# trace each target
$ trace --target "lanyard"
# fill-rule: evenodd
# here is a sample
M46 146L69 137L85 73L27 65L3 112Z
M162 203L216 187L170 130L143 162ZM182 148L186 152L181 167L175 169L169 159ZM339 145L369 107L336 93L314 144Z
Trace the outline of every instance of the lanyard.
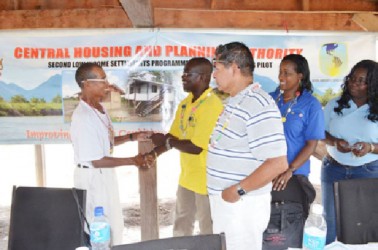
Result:
M296 97L290 101L290 102L286 110L285 116L281 111L281 119L284 124L287 120L287 117L290 112L291 112L294 105L297 104L298 96L299 98L300 94L299 92L296 92ZM283 92L284 91L280 91L280 93L276 99L276 103L278 106L283 106L284 104L284 98L283 98L282 94ZM282 97L282 105L280 105L280 101L282 95Z
M90 106L96 115L100 120L105 127L107 128L108 132L108 136L110 144L110 154L114 153L113 152L114 144L114 130L110 119L108 114L105 112L104 114L107 119L108 124L101 118L96 109L91 106Z
M183 104L181 107L180 122L179 128L184 138L186 137L187 130L188 124L192 124L190 125L194 127L195 125L195 120L194 115L197 110L208 98L211 94L210 91L203 99L199 100L199 101L196 106L193 107L190 112L188 119L184 125L185 110L186 111L187 104Z

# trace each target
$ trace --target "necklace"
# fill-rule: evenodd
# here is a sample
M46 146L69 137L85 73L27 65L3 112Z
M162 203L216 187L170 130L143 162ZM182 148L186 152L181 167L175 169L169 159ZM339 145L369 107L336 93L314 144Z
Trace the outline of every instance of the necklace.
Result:
M293 99L295 97L291 97L287 98L283 98L284 102L288 101Z
M300 92L298 91L296 91L295 95L296 95L294 99L292 98L291 98L287 100L291 100L289 106L287 107L285 115L282 114L282 111L281 114L281 119L284 124L287 120L287 117L290 112L292 111L292 107L296 104L299 96L300 96ZM282 106L284 105L284 101L286 101L286 100L283 96L283 91L280 91L280 93L276 99L276 103L278 106ZM280 105L280 99L282 95L282 105Z
M221 129L218 134L215 138L211 140L211 146L213 146L214 147L219 141L222 137L224 133L224 129L225 131L229 125L231 118L233 115L235 110L239 110L242 103L247 96L250 91L258 89L261 86L253 84L252 83L252 87L245 93L243 95L239 101L236 105L232 110L232 111L227 114L221 127ZM219 123L221 118L224 114L226 111L226 109L223 109L222 113L219 115L218 119L217 124Z
M187 129L188 125L192 126L193 128L195 125L195 119L194 115L196 111L208 98L211 94L211 92L209 92L203 99L199 100L198 104L191 109L187 122L186 122L184 126L184 118L187 105L185 104L181 105L180 122L179 128L184 138L186 137Z
M114 153L113 152L114 144L114 129L112 125L112 123L107 112L104 111L104 114L107 120L106 122L103 120L99 114L99 111L91 106L90 106L96 115L105 127L107 128L108 132L108 136L110 144L110 154ZM107 121L107 125L106 123Z

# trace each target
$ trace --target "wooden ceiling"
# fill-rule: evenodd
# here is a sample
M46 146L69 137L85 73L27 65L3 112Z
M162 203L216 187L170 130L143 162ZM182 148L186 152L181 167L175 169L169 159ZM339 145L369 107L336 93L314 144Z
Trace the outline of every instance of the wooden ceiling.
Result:
M0 29L68 28L205 28L228 29L275 30L328 31L361 31L378 32L378 0L0 0Z

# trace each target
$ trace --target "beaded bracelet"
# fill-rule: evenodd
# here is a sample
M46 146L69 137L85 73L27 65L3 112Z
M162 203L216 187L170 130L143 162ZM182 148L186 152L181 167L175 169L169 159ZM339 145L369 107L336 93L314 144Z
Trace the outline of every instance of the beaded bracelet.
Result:
M170 142L171 138L169 136L166 140L166 141L165 145L167 150L170 150L172 148L170 144Z

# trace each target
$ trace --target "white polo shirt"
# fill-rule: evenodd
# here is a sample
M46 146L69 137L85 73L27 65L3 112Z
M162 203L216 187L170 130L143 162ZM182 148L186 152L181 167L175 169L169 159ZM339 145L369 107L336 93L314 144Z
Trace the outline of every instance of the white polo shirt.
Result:
M211 137L207 161L207 185L209 195L219 194L226 188L239 182L244 179L258 168L266 159L286 155L287 149L280 112L271 96L260 88L255 88L252 84L235 96L230 98L226 106L224 111L219 118ZM248 195L266 193L271 192L271 182L265 186L259 189L248 193Z

